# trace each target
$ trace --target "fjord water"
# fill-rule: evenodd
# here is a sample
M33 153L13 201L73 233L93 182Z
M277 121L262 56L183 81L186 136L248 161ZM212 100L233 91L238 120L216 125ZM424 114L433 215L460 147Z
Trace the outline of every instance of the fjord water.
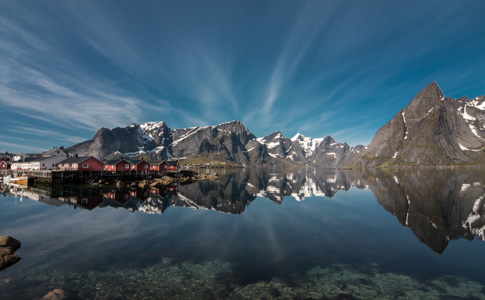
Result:
M485 174L483 169L418 169L343 171L306 168L291 171L246 169L234 171L220 170L219 179L212 181L201 181L168 189L135 192L87 190L77 191L72 188L28 191L6 190L0 198L0 235L10 235L21 241L22 247L16 252L23 259L0 273L0 292L2 299L39 299L58 288L70 299L362 299L485 299Z

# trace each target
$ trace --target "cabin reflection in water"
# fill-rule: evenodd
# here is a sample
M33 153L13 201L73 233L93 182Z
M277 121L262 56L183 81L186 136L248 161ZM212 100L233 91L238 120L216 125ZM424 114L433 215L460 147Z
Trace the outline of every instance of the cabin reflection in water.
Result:
M205 209L234 214L242 214L255 198L262 197L268 199L278 204L282 204L285 198L290 197L302 202L306 197L323 197L328 200L341 191L346 191L352 188L371 189L379 204L396 217L402 225L410 228L420 241L436 252L441 253L445 250L450 240L465 238L471 240L477 238L485 240L485 176L481 169L446 170L426 169L386 170L339 171L335 170L306 169L289 172L270 172L262 170L246 169L240 171L228 172L215 181L200 181L187 185L171 186L147 190L108 190L82 189L78 191L63 189L48 191L30 188L26 190L12 189L4 191L23 197L57 206L66 204L90 210L109 207L120 208L152 214L161 214L171 206L189 207L197 209Z

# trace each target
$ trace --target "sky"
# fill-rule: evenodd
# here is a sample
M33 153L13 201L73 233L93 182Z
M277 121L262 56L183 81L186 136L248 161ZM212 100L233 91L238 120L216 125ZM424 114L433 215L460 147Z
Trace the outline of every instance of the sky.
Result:
M457 98L466 95L471 98L485 94L485 0L398 1L330 0L273 1L261 0L127 1L1 0L0 8L0 152L41 152L56 146L68 146L90 139L100 127L112 128L163 120L171 129L213 125L238 119L254 134L260 138L279 130L289 138L297 133L316 138L331 135L339 142L346 142L352 146L370 143L378 129L389 121L431 82L436 81L446 96Z

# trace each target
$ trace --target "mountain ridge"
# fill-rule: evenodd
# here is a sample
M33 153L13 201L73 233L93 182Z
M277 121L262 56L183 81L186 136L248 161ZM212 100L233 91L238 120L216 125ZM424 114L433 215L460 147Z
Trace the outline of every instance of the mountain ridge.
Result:
M164 121L139 124L132 124L123 128L118 127L112 129L100 128L91 139L69 147L66 151L82 156L94 156L102 160L108 159L118 156L149 159L175 159L198 158L235 163L243 166L254 165L274 165L282 163L312 165L340 166L342 161L346 161L346 156L355 154L362 150L364 146L352 147L345 143L338 143L330 136L314 139L298 134L292 138L288 138L278 131L267 136L258 138L240 121L232 121L211 126L195 127L176 129L170 129Z
M415 96L409 104L398 112L395 117L379 129L369 146L359 145L352 147L346 143L340 143L330 136L316 138L306 137L299 133L290 138L284 136L280 130L263 137L257 137L240 121L232 121L211 126L194 127L171 129L164 121L135 124L122 128L118 127L113 129L100 128L91 139L69 147L66 151L83 156L93 156L102 160L120 156L148 159L201 159L241 165L272 166L280 164L321 166L326 167L371 167L485 165L485 95L469 99L466 95L458 99L446 97L436 82L432 82Z

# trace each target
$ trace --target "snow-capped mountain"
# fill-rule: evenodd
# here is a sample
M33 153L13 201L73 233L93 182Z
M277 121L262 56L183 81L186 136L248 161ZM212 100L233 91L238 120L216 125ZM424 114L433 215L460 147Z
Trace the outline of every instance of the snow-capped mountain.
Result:
M286 137L280 132L276 132L263 138L258 139L259 143L266 145L268 153L273 158L290 160L297 163L303 164L328 166L332 167L350 164L357 159L364 152L365 146L350 147L347 143L338 143L330 136L323 138L314 138L306 137L299 133L290 139Z
M170 159L199 158L236 163L245 166L253 164L257 165L286 163L292 163L329 166L334 167L351 160L355 160L364 147L352 148L346 144L337 143L332 137L314 139L298 134L291 139L283 136L282 132L277 132L262 138L257 138L240 121L234 121L213 126L195 127L171 130L164 122L150 122L139 125L133 124L124 128L100 129L92 139L70 147L66 151L83 156L94 156L100 159L107 159L116 156L125 156L149 159Z

